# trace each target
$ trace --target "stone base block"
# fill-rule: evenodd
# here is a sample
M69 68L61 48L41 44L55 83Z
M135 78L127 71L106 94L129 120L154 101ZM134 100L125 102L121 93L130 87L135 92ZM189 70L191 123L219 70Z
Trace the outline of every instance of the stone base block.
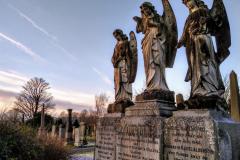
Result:
M240 160L240 123L236 123L227 117L224 116L221 111L209 110L205 110L187 110L174 112L174 115L170 118L165 120L164 131L164 160L174 160L178 159L185 160Z
M137 101L135 105L126 109L126 111L125 115L128 116L157 116L168 117L172 116L172 112L176 110L175 104L176 103L167 101L159 100L150 100L146 101Z
M145 90L144 92L136 96L136 101L154 100L162 100L172 102L176 101L175 100L175 95L174 97L175 93L173 91L159 90Z
M228 106L225 99L222 98L217 96L196 96L194 97L193 97L183 103L183 106L185 106L185 108L192 109L216 109L220 111L226 112L228 110Z
M161 160L163 157L163 120L164 119L159 116L125 116L125 117L121 119L121 121L120 125L117 129L116 148L116 160Z
M125 99L123 100L121 100L116 102L112 104L109 104L108 109L107 108L108 113L125 113L125 109L129 107L134 105L134 104L131 100Z
M161 117L145 116L132 116L130 117L119 115L118 116L109 114L99 120L97 125L96 140L95 159L98 160L109 160L107 159L114 160L149 160L151 159L156 160L160 160L163 155L163 150L162 146L163 142L162 139L163 139L162 135L163 131L162 129L163 125L163 120Z
M98 119L98 120L96 128L96 141L95 156L95 160L116 160L116 140L117 132L116 128L119 124L121 119L123 116L123 114L118 113L114 113L112 114L108 114L104 115L104 117Z
M125 115L123 114L107 114L98 120L96 134L96 139L95 160L240 160L240 124L233 121L222 112L221 111L204 109L198 110L188 110L174 111L172 116L169 118L164 118L160 116L161 112L157 106L158 103L153 101L147 105L144 103L136 103L136 106L128 108Z

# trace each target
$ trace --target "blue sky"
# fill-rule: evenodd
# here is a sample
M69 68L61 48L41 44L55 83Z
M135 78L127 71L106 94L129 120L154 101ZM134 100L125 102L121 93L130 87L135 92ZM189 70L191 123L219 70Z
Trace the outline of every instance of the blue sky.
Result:
M94 95L101 92L106 92L110 97L114 97L113 80L113 69L111 61L115 40L112 35L113 30L117 28L123 29L125 33L129 33L131 30L135 31L135 23L132 19L133 16L140 15L139 6L145 1L141 0L0 0L0 19L1 23L0 28L0 107L12 105L15 95L21 90L21 86L29 79L36 76L42 77L49 82L52 88L51 91L57 103L56 108L61 109L72 108L80 110L84 108L92 108L94 105ZM239 63L240 55L240 34L239 30L240 26L240 21L238 20L240 13L240 0L224 0L227 10L231 27L232 37L231 56L221 65L221 69L223 77L233 70L240 74L240 67ZM175 64L173 69L167 69L167 79L170 89L178 93L182 93L187 96L190 89L189 84L184 82L185 75L187 70L187 65L185 53L185 49L183 48L178 50ZM182 32L185 20L188 14L187 8L182 4L182 0L170 0L177 18L179 33L179 37ZM136 82L134 84L134 90L140 90L144 85L145 78L143 64L143 60L140 43L143 35L138 34L139 58L139 64ZM162 5L160 0L152 0L158 11L162 14ZM204 0L208 5L212 6L212 0Z

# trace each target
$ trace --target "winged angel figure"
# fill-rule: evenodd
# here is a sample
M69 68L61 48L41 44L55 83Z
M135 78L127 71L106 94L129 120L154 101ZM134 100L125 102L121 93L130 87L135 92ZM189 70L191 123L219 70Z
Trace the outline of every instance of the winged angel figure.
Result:
M136 76L138 59L137 50L137 43L134 32L130 32L129 37L130 35L130 39L129 41L127 35L124 34L122 30L118 29L116 29L113 34L117 41L117 43L115 47L112 59L112 61L114 68L114 75L115 95L115 100L116 100L115 104L118 103L123 103L128 102L126 103L131 104L132 96L132 84L135 80Z
M231 45L231 39L229 23L227 15L224 4L222 0L214 0L212 9L208 9L208 8L202 0L183 0L183 2L189 9L190 13L186 21L184 31L182 36L178 44L178 48L185 46L189 68L186 77L186 81L191 81L191 93L190 100L199 97L214 97L221 98L225 92L225 88L222 79L219 68L220 64L230 55L229 48ZM215 51L213 43L212 36L215 36L216 40L217 51Z
M158 14L151 2L145 2L140 6L141 12L141 17L136 16L133 18L137 23L137 29L136 27L137 33L143 32L144 36L142 42L142 46L144 61L145 70L146 78L146 83L147 91L158 90L169 91L168 84L167 86L165 75L165 68L172 68L173 66L176 54L176 49L178 37L177 26L176 19L174 13L170 4L168 0L162 0L163 8L164 8L164 12L162 16Z

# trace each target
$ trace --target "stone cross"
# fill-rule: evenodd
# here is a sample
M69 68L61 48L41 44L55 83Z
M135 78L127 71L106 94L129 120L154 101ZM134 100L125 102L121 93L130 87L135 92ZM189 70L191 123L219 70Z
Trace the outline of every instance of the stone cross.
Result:
M235 121L240 122L240 99L239 90L237 74L233 71L232 71L230 75L230 86L231 102L231 116Z
M66 129L66 135L65 136L67 144L71 143L73 140L72 134L73 130L72 121L72 109L68 109L68 117Z

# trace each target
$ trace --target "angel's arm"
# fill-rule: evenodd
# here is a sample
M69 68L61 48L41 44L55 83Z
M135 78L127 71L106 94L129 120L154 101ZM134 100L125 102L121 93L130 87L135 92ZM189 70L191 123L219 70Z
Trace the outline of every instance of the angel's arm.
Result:
M136 32L139 33L143 31L143 29L142 18L135 16L134 18L133 16L133 20L137 23Z

